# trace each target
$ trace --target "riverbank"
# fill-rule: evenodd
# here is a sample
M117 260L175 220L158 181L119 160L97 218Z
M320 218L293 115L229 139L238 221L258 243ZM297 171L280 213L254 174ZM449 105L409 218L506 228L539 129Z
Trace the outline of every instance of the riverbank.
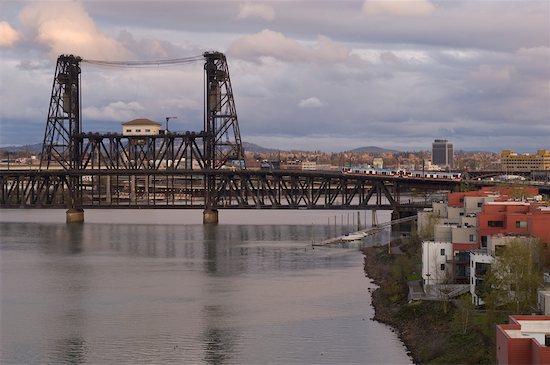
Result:
M432 363L445 364L490 364L496 362L494 342L494 324L496 319L476 311L469 301L469 297L460 298L452 302L416 302L408 303L408 290L407 281L420 279L420 241L414 238L407 242L392 241L392 253L388 253L388 246L369 247L363 249L365 260L365 272L379 287L372 294L372 301L375 311L374 319L387 324L394 328L406 346L414 362L418 364Z

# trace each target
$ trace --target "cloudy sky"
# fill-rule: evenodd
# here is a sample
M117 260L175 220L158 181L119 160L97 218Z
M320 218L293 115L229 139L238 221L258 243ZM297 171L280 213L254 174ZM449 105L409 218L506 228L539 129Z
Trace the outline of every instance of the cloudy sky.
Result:
M219 50L227 55L243 140L274 148L337 151L371 145L404 150L429 149L434 138L446 138L454 143L455 149L499 151L510 148L523 152L550 147L550 1L437 1L423 0L401 1L174 1L24 1L2 0L0 4L0 145L42 142L57 55L74 54L87 59L114 60L156 60L200 55L207 50ZM171 122L170 130L202 130L202 65L198 63L168 67L121 69L106 68L82 64L82 89L83 129L87 131L120 131L120 123L138 117L147 117L160 122L167 116L178 116Z

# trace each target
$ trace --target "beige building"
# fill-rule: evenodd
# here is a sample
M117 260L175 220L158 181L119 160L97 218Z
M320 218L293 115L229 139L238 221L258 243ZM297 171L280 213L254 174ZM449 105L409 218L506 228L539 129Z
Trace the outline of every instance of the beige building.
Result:
M536 170L550 170L550 151L546 150L538 150L536 154L518 154L511 150L503 150L501 154L501 170L508 172L528 172Z
M374 168L378 168L382 169L384 166L383 159L378 157L373 159L373 163L372 163Z
M302 161L302 170L305 171L313 171L317 170L317 163L314 161Z
M149 136L161 134L160 133L161 124L145 118L140 118L129 121L122 124L122 134L125 136Z

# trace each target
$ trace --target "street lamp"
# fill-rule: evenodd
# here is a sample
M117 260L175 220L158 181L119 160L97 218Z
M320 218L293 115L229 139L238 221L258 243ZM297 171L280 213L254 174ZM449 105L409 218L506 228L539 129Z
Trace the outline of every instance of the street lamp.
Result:
M166 119L166 132L170 131L169 130L168 127L168 123L170 119L177 119L177 116L168 116L164 119Z

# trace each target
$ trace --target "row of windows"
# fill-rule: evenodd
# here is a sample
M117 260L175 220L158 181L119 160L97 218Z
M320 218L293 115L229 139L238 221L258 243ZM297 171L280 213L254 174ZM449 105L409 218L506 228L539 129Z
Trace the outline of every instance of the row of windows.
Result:
M504 222L502 221L488 221L488 227L496 227L500 228L504 226ZM527 228L527 221L516 221L515 224L516 228Z
M132 132L132 130L130 129L126 129L126 132ZM151 132L151 130L149 129L145 129L145 132ZM141 129L136 129L135 132L141 132Z

